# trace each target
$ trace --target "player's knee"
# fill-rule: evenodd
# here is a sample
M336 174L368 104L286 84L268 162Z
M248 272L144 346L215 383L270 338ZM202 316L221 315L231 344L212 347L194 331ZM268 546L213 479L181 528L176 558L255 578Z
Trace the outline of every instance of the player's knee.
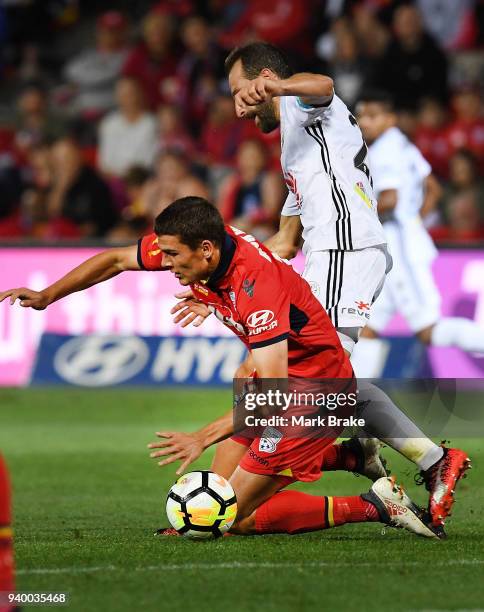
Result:
M365 326L362 330L360 336L360 338L376 339L379 337L376 331L375 331L371 328L369 326Z
M432 331L434 326L432 325L431 325L416 333L417 338L423 343L427 345L431 345L431 341Z

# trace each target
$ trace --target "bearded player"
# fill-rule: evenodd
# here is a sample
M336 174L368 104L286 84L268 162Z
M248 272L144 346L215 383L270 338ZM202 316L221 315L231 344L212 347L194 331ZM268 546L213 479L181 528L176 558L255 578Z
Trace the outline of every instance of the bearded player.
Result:
M368 151L356 119L334 91L332 80L327 76L305 73L293 74L285 57L277 48L265 43L253 43L230 52L225 64L237 116L253 120L264 133L281 126L281 165L290 192L283 208L278 232L266 245L284 258L296 253L302 231L306 264L303 274L334 324L346 353L350 355L362 329L368 321L373 303L382 289L391 261L386 246L386 238L377 213L377 202L373 190L373 182L367 158ZM359 395L362 402L359 414L366 422L365 431L386 443L418 466L429 491L429 511L434 525L442 525L452 506L455 486L470 464L466 453L458 449L447 449L433 443L399 410L388 396L372 384L359 382ZM388 429L388 422L392 423L392 435Z
M190 286L197 304L207 307L244 342L250 351L257 374L263 379L314 378L340 379L352 388L354 384L352 368L328 316L312 293L310 287L291 267L243 232L224 226L220 213L202 198L190 197L175 201L156 218L155 232L140 240L138 246L109 250L88 260L49 287L39 292L24 288L6 291L0 295L0 301L9 296L12 304L19 298L21 306L40 309L65 296L108 279L125 270L170 270L182 285ZM264 436L254 435L229 480L237 496L238 514L231 531L238 534L289 533L322 529L346 523L380 521L428 537L438 537L442 532L424 522L417 507L390 478L383 477L375 482L368 493L360 496L342 497L311 496L297 491L279 491L294 481L310 482L319 479L326 449L335 439L315 433L298 437L283 437L269 451L264 444ZM195 433L159 432L160 441L150 445L153 458L161 457L160 466L181 460L180 474L210 446L234 434L233 415L231 411ZM338 459L344 468L351 454L343 448ZM260 321L261 312L269 313L266 323Z

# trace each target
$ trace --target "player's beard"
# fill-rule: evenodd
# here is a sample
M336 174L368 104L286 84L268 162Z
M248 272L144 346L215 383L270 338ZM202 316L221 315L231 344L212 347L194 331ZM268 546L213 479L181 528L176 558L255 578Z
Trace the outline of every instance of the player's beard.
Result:
M264 103L258 106L256 115L258 119L258 127L263 133L267 133L271 132L276 129L279 125L279 120L276 114L276 109L273 101Z

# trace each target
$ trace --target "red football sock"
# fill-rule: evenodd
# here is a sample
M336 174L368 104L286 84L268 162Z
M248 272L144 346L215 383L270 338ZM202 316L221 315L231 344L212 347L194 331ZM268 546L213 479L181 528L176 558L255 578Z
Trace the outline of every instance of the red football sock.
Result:
M0 591L12 591L15 589L14 582L13 545L13 539L11 527L11 510L10 485L6 465L0 454ZM3 608L0 602L0 611L10 609L9 607Z
M344 497L332 497L314 496L297 491L290 490L277 493L257 509L255 515L255 527L257 533L296 533L326 529L346 523L376 521L380 520L375 506L358 496Z
M355 470L357 463L357 457L355 453L345 445L339 444L332 444L325 449L323 457L323 462L321 468L322 471L336 471L343 470L352 472Z

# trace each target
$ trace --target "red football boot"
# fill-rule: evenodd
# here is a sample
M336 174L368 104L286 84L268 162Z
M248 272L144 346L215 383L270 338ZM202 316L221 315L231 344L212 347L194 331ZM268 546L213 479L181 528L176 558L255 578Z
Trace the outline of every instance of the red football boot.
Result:
M443 526L447 516L450 516L452 507L454 502L454 495L457 482L463 477L466 470L472 467L471 461L466 452L456 449L443 447L444 453L441 459L427 470L420 473L421 479L420 484L425 484L426 488L430 493L428 509L431 522L434 526Z
M181 535L176 529L172 528L159 528L154 534L154 536L179 536Z

